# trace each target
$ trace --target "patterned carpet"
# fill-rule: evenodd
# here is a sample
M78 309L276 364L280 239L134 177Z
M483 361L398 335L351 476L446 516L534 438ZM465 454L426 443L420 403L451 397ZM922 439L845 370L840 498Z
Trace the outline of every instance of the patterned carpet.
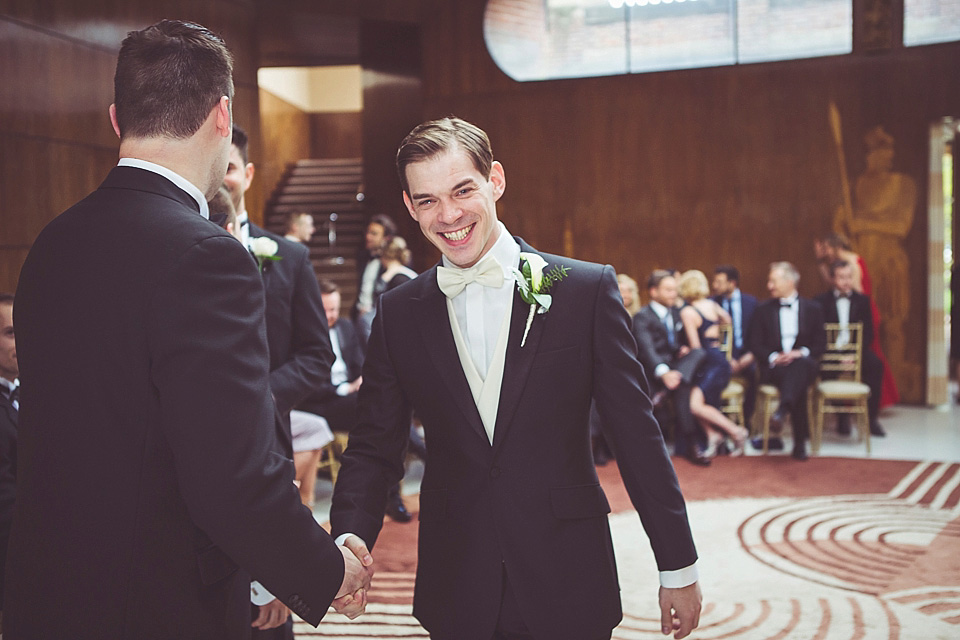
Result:
M708 469L695 468L682 460L675 461L700 554L701 583L705 601L700 628L690 637L708 639L960 639L960 464L950 463L814 458L802 465L782 456L721 459ZM416 548L416 524L400 525L388 521L374 554L378 569L367 614L353 622L331 611L317 630L301 622L294 627L298 637L349 640L428 637L411 614ZM621 484L614 463L598 470L614 511L610 517L621 582L624 620L614 633L614 640L660 639L656 570L645 534ZM415 509L416 498L406 500Z

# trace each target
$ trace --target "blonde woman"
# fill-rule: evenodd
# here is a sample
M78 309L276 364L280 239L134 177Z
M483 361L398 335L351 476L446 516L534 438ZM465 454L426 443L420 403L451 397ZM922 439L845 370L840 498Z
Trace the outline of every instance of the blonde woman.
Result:
M735 423L720 411L720 398L731 377L731 367L725 356L718 347L720 334L719 325L731 323L731 318L721 306L709 298L709 285L705 274L698 270L690 270L680 276L678 286L679 295L688 303L680 313L690 349L703 348L706 354L694 378L690 401L691 412L699 421L707 436L706 456L712 457L726 437L730 437L735 444L731 455L742 455L749 431Z
M635 280L629 276L621 273L616 276L624 306L632 318L641 308L638 286Z

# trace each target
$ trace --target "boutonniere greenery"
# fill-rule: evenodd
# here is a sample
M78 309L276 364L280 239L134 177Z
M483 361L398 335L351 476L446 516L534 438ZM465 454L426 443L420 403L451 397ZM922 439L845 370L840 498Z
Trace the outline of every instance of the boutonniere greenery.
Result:
M549 310L552 303L552 297L548 292L554 284L566 277L570 268L558 265L547 271L543 270L548 264L539 254L523 252L520 255L522 262L520 269L514 268L513 272L520 296L530 307L522 340L521 347L523 347L534 318L538 314L544 314Z
M279 248L278 242L266 236L252 238L250 244L250 249L252 253L257 261L259 269L262 272L267 261L275 261L282 260L282 257L277 255Z

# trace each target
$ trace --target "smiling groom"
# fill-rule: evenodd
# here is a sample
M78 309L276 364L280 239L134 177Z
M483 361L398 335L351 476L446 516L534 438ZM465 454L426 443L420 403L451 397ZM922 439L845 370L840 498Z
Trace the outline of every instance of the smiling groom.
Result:
M396 161L407 208L425 235L442 253L442 264L381 297L369 344L359 401L359 421L351 436L335 490L331 518L333 533L366 563L381 528L387 489L401 478L411 408L421 417L431 455L421 486L419 548L414 614L435 640L547 639L607 640L622 617L614 555L607 519L610 509L592 463L588 421L591 398L595 398L608 441L614 446L622 478L651 542L660 572L663 633L682 638L698 625L701 599L696 566L697 556L676 476L652 413L643 372L612 268L539 252L509 233L497 217L495 204L506 188L504 169L494 158L485 132L455 117L418 125L401 143Z

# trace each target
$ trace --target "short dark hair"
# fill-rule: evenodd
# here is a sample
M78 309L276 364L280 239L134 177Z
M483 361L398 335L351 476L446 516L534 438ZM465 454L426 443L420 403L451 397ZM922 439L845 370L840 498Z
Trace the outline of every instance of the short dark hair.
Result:
M670 270L662 269L657 269L652 272L647 281L647 288L650 289L657 288L666 277L674 277L674 275Z
M740 274L738 269L731 265L720 265L715 268L714 273L717 274L724 274L729 281L739 284L740 280Z
M836 233L831 233L822 238L823 243L833 248L838 249L851 250L851 245L847 237L842 234Z
M210 220L222 228L226 229L228 224L232 223L236 223L237 217L236 210L231 195L227 189L221 185L213 197L209 200L208 204Z
M397 235L398 231L396 224L391 217L384 214L377 214L372 216L368 224L378 224L384 228L385 240L395 237Z
M300 210L291 212L286 216L285 226L285 230L288 234L300 218L304 216L313 216L309 212Z
M232 56L220 37L198 24L174 20L164 20L142 30L129 32L121 45L114 79L116 119L122 137L165 137L177 139L188 138L198 131L223 95L232 100L234 93Z
M249 161L249 137L242 127L241 127L234 122L232 130L232 144L237 147L244 165L244 168Z
M829 266L829 272L831 277L834 277L837 269L846 268L852 265L846 260L839 259L832 262Z
M321 293L327 295L338 292L340 289L338 285L334 281L327 279L322 279L319 281L319 285Z
M469 156L475 168L487 179L490 175L493 159L492 149L487 134L479 127L454 116L449 116L444 118L423 123L414 128L403 140L398 149L396 161L398 175L403 191L410 195L405 170L408 165L417 162L427 160L458 146Z
M0 304L8 304L13 305L15 298L13 294L6 293L4 292L0 292Z

